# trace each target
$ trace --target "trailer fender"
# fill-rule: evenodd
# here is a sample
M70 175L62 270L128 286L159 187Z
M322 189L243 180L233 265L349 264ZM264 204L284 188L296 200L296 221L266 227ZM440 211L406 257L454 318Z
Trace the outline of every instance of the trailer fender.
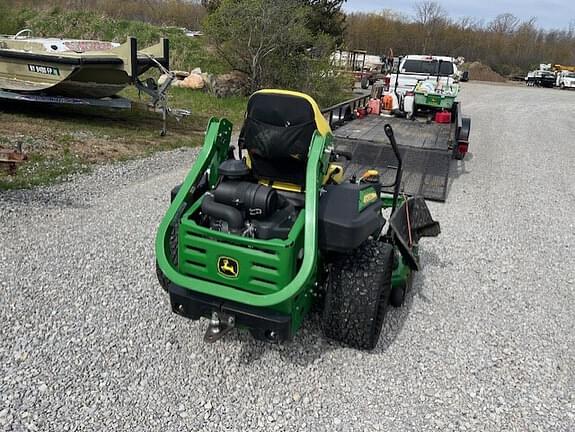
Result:
M459 132L458 141L464 141L468 142L469 140L470 131L471 127L471 119L468 117L462 117L461 122L461 126Z
M456 143L453 147L453 151L452 156L454 159L461 160L464 158L468 151L469 145L469 138L471 126L471 119L467 117L458 117L458 125L456 133Z

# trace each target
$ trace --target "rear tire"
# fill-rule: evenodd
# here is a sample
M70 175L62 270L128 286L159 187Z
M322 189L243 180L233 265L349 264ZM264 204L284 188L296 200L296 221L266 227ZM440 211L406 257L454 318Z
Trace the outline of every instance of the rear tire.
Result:
M358 349L371 350L377 345L388 306L389 297L391 292L391 282L393 267L393 247L389 244L373 240L367 240L358 248L350 254L343 255L330 265L330 269L326 285L327 289L322 319L322 325L324 333L327 337Z
M369 86L369 82L368 78L364 77L361 80L361 88L363 89L367 89Z

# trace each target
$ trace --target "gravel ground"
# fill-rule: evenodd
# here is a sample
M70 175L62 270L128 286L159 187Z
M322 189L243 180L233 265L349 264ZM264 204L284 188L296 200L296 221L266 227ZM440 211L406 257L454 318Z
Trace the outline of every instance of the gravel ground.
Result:
M155 279L153 244L156 227L166 208L170 188L181 180L194 158L195 151L176 151L121 165L108 166L53 188L0 194L0 287L0 430L76 431L294 430L481 431L575 431L574 251L575 213L573 134L575 127L574 93L542 89L467 83L463 95L464 108L473 119L471 155L459 166L446 204L430 203L434 217L442 222L442 236L421 242L425 270L417 275L406 305L388 316L380 344L372 353L358 352L327 341L320 335L317 318L311 317L293 342L278 346L255 342L246 334L234 331L218 344L206 345L201 341L206 325L179 318L170 312L168 300Z

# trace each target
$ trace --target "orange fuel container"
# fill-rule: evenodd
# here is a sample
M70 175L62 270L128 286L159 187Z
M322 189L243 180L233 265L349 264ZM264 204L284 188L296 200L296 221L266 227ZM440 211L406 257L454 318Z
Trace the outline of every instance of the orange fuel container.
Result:
M392 95L391 95L387 94L389 95L384 95L382 98L383 110L388 111L392 111L393 107L393 99Z

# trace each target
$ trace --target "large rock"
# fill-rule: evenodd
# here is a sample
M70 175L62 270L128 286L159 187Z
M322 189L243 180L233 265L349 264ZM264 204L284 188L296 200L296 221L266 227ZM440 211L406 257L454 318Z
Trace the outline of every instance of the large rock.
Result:
M182 80L189 76L190 74L190 72L186 71L172 71L176 77L177 78L181 80Z
M244 95L247 93L248 77L246 74L238 71L233 71L233 72L216 76L213 81L212 88L212 92L218 97L226 97L236 95Z
M204 90L211 92L213 92L214 87L215 79L214 75L205 72L201 74L202 78L204 81L205 85Z
M191 89L203 89L205 85L204 81L201 75L192 73L182 81L181 86L181 87Z

